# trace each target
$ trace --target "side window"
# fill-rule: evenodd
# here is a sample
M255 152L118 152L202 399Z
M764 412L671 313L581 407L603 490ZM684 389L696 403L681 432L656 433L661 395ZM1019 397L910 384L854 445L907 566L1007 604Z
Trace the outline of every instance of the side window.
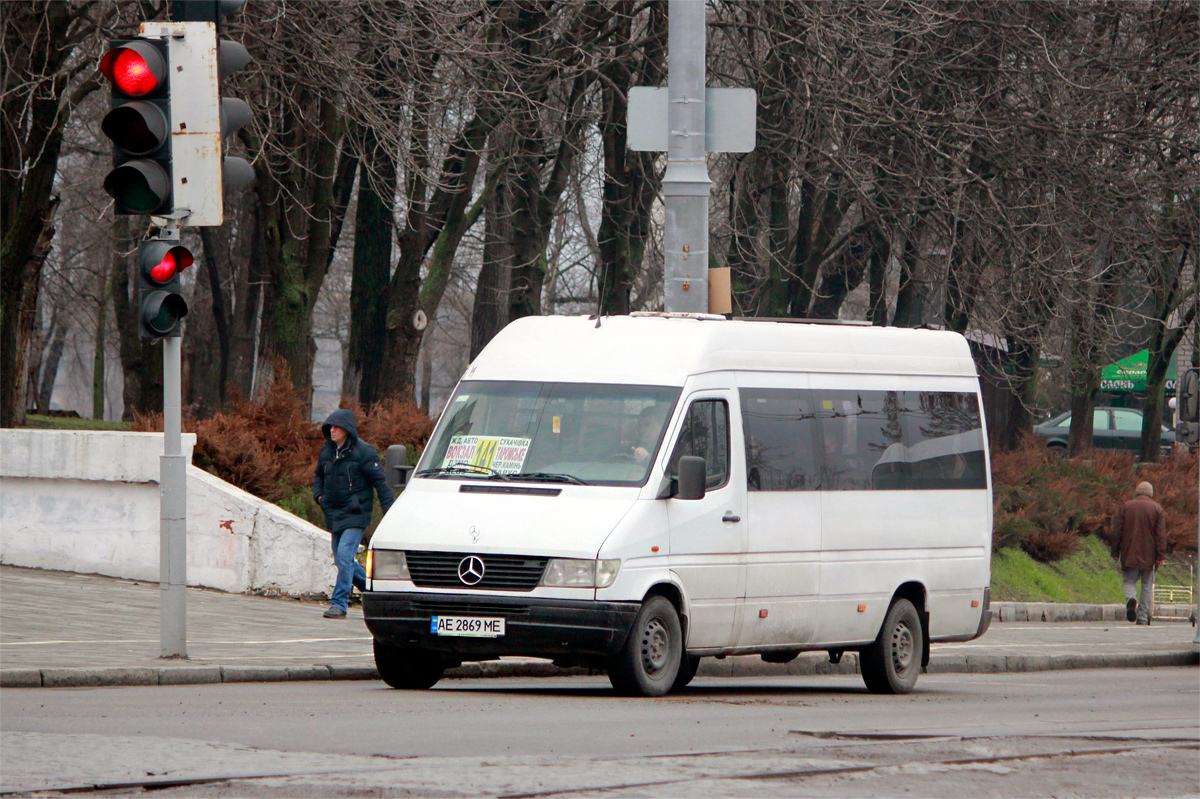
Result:
M1094 409L1093 426L1093 432L1105 430L1110 430L1109 426L1108 411L1103 409Z
M816 455L815 432L816 426L809 392L796 389L778 389L746 388L740 390L745 446L748 491L816 490L819 486L819 467Z
M820 489L825 490L855 490L871 488L874 468L889 447L903 446L901 392L813 390L814 404L820 441L821 467Z
M934 489L977 489L986 487L986 463L981 420L977 398L974 394L951 392L911 392L904 392L907 408L905 418L906 459L909 467L909 488L925 490Z
M730 447L728 404L723 400L696 400L689 408L670 460L670 471L676 473L679 459L686 454L705 458L707 475L706 489L711 490L724 486L729 481Z
M1142 416L1132 411L1124 410L1113 410L1114 429L1121 431L1141 431L1142 427Z

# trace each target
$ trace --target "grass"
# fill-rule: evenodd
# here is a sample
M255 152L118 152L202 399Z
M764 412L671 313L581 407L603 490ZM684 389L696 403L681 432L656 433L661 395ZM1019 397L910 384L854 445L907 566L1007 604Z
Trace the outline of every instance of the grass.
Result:
M1051 564L1039 563L1019 548L1007 548L994 553L992 561L992 600L997 601L1049 602L1103 604L1119 604L1123 602L1122 579L1116 561L1111 558L1104 543L1095 536L1088 536L1074 555ZM1157 576L1157 584L1186 585L1193 580L1186 559L1174 554Z
M1007 548L994 553L992 563L992 599L996 601L1027 601L1106 604L1123 602L1121 576L1104 543L1094 536L1088 536L1074 555L1051 564L1039 563L1019 548Z
M129 431L128 423L117 421L107 421L76 417L27 414L25 427L34 429L75 430L120 431Z

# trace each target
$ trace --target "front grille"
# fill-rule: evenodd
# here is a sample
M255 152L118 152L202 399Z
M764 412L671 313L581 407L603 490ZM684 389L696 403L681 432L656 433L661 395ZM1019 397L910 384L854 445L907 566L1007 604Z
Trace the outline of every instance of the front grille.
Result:
M525 605L517 605L483 602L450 603L434 601L415 600L410 603L414 613L421 615L470 615L493 616L513 616L529 614L529 607Z
M422 587L447 588L468 588L484 590L529 591L537 587L549 558L514 555L475 554L484 564L483 580L474 584L466 584L459 579L459 564L474 553L421 551L406 551L406 557L409 571L415 585Z

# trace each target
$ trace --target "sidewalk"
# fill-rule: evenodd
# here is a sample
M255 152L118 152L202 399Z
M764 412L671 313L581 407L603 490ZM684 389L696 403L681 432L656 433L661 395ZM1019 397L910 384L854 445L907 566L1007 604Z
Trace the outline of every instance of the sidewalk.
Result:
M356 605L344 621L323 619L324 604L187 589L187 660L159 658L159 585L88 575L0 566L0 687L136 685L339 679L377 679L369 634ZM1195 631L1185 619L1139 627L1123 620L1051 622L1056 619L1112 618L1118 606L1016 605L999 604L1000 616L1038 619L1034 621L994 622L986 635L972 642L933 645L928 672L996 672L1058 669L1197 665ZM856 656L849 652L839 664L830 664L824 652L806 653L788 664L767 664L756 656L703 659L699 676L744 676L857 672ZM539 659L505 658L498 661L469 663L447 672L447 678L541 676L587 673L581 669L563 670Z

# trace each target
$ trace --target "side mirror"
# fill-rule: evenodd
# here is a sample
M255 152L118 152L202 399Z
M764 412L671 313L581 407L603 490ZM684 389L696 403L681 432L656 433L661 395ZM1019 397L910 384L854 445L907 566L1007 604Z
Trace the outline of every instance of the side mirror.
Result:
M389 478L388 482L396 494L403 491L410 479L415 467L408 465L408 449L403 445L390 445L386 453L386 468Z
M704 498L706 494L706 464L703 458L696 456L683 456L679 458L677 482L674 497L678 499L689 500L696 500Z

